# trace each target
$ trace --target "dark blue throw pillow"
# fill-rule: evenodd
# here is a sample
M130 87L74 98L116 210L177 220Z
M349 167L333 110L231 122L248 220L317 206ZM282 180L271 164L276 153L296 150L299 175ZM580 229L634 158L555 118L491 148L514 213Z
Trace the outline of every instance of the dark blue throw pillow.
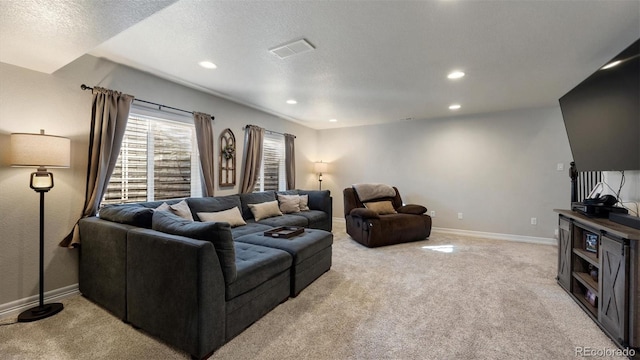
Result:
M174 235L184 236L194 239L211 242L214 246L221 265L226 285L236 280L237 274L235 262L235 249L230 226L228 223L206 222L195 222L184 219L167 211L155 211L152 220L152 229Z
M153 209L148 208L137 205L116 205L112 206L103 207L99 212L99 217L104 220L146 228L151 228L152 223Z

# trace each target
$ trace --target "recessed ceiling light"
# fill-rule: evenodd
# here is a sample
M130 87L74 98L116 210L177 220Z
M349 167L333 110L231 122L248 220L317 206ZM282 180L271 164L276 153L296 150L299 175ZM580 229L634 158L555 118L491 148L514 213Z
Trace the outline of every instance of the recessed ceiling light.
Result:
M446 76L450 79L457 79L461 78L465 76L465 73L461 71L454 71L450 73Z
M457 110L461 108L461 105L457 104L453 104L449 106L449 109L452 110Z
M619 60L612 62L602 67L601 69L604 70L614 67L620 64L622 62Z
M290 99L285 102L288 104L292 104L290 105L297 104L297 101L293 99Z
M215 64L209 61L202 61L198 63L200 64L199 65L204 68L211 69L215 69L218 67Z
M329 122L336 122L339 120L335 119L329 119Z

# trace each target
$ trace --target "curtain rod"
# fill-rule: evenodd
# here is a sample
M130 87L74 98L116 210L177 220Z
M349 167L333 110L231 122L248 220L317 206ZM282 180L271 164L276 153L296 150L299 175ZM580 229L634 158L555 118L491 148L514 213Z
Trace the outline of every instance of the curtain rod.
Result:
M153 105L158 106L158 110L162 110L162 108L166 108L169 109L183 112L188 113L193 115L194 112L177 108L160 104L157 103L144 100L138 99L134 97L134 101L140 102ZM82 90L93 90L93 88L85 85L86 84L82 84L81 87ZM214 119L214 116L211 116L212 120Z
M286 135L290 135L292 134L287 134L274 131L265 129L265 131L266 133L282 135L284 136ZM256 125L252 125L248 124L249 125L245 125L242 129L244 130L249 126L254 126ZM294 136L293 134L294 138L296 138L295 134Z

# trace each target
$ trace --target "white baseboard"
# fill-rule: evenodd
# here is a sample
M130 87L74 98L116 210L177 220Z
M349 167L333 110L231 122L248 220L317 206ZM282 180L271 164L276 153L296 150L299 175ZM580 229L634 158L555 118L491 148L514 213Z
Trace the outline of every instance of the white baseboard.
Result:
M4 304L0 304L0 319L15 316L23 311L35 306L39 306L39 295L34 295L29 297L17 300ZM74 295L79 294L78 284L74 284L68 286L48 291L44 293L44 302L46 303L55 302Z
M475 231L455 229L446 228L433 227L432 232L447 234L459 235L476 237L489 239L504 240L510 241L531 243L549 245L557 245L557 240L553 238L534 237L510 234L494 233Z

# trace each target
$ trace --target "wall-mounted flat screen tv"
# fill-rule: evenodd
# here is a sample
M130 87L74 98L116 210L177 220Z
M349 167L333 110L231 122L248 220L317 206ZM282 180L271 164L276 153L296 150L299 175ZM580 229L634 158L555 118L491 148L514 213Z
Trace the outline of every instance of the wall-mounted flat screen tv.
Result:
M640 170L640 38L593 74L559 99L561 109L573 157L578 171Z

